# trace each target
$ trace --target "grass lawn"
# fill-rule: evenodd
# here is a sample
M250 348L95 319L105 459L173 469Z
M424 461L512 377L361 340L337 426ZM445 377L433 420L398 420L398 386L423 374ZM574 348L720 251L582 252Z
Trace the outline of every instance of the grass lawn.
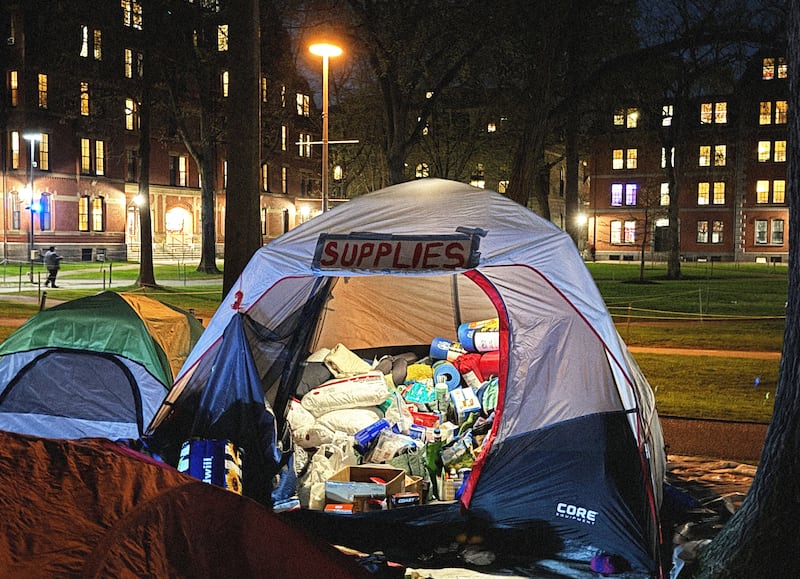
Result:
M681 280L667 280L665 264L645 264L645 284L639 281L639 263L586 263L625 342L632 346L779 352L783 341L784 315L787 291L787 271L786 266L718 263L683 263ZM635 357L654 390L659 412L665 415L768 422L772 413L779 361L731 357L662 355L638 353ZM155 265L155 277L161 288L144 289L133 286L138 274L138 263L65 263L61 275L66 279L92 279L113 282L113 290L142 293L185 310L193 309L197 317L207 322L218 307L221 297L221 276L195 272L196 264ZM38 310L38 305L3 300L0 294L0 341ZM28 269L17 266L2 266L2 281L11 288L27 278ZM60 300L75 299L97 291L65 288L49 295ZM20 283L24 295L38 295ZM44 271L38 263L35 272Z

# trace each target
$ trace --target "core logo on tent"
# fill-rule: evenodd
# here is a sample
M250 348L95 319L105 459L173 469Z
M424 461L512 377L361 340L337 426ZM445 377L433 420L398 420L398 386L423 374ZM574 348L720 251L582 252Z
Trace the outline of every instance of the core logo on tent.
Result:
M557 504L556 511L556 516L584 523L591 525L595 524L598 513L599 512L563 502Z

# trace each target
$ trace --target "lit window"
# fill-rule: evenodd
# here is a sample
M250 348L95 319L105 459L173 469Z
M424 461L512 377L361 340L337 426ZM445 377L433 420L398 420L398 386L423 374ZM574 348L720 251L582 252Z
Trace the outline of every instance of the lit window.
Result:
M769 203L769 180L758 180L756 183L756 203L760 204Z
M261 165L261 187L262 191L269 191L269 164L265 163Z
M774 180L773 183L773 203L781 204L785 203L785 180Z
M81 154L81 173L85 174L89 174L91 170L91 149L90 140L86 138L81 138L80 142Z
M780 56L777 60L777 77L780 79L784 79L788 78L788 66L785 58Z
M723 232L724 226L722 221L716 220L712 222L712 233L711 242L716 244L723 242Z
M142 78L143 74L143 54L140 52L125 48L124 51L124 74L126 78Z
M662 147L661 152L661 168L667 168L667 152L666 148ZM669 157L670 167L675 167L675 147L671 147Z
M670 202L670 198L669 183L663 182L665 183L661 183L660 190L660 206L669 206Z
M138 130L139 126L138 104L134 99L128 98L125 101L124 115L125 113L125 129L131 131Z
M310 134L300 133L299 138L299 155L302 157L310 158L312 149L311 143L312 139Z
M52 226L51 197L50 193L42 193L38 204L39 218L39 224L40 230L45 231L51 230Z
M699 166L710 166L710 153L711 149L710 146L700 146L699 161Z
M92 199L91 208L91 213L92 231L104 231L105 211L105 201L103 197L96 197Z
M727 123L727 102L717 102L701 103L700 108L700 122L703 124L723 124Z
M101 30L96 29L93 33L93 56L95 60L102 60L102 34Z
M633 169L637 168L638 160L637 162L638 156L638 149L627 149L626 168Z
M229 71L225 70L220 74L221 92L223 98L228 97L229 91Z
M12 108L18 106L19 92L18 75L18 71L14 70L8 72L8 74L9 103Z
M41 133L41 139L38 144L39 154L38 164L37 168L42 171L46 171L49 170L49 134L45 133Z
M102 140L95 140L95 175L105 175L105 164L104 141Z
M662 108L662 126L671 126L673 117L673 105L664 105Z
M286 125L282 125L281 128L281 148L282 152L287 150L288 135L288 129Z
M710 198L710 183L706 182L698 182L698 186L697 205L708 205Z
M263 76L261 78L260 85L261 99L262 103L267 103L268 93L267 89L268 87L267 78Z
M616 206L614 207L622 206L623 196L623 184L619 183L615 183L611 185L611 206Z
M121 0L121 5L123 12L123 26L141 30L142 28L142 6L139 0Z
M636 220L624 221L624 242L630 244L636 243Z
M713 182L713 197L712 202L716 205L723 205L725 202L725 182Z
M485 188L485 171L483 163L477 163L472 173L470 181L470 185L481 189Z
M217 26L217 50L221 52L228 50L228 24L222 24Z
M764 58L762 62L762 80L773 80L775 77L775 58Z
M282 84L280 93L281 101L281 107L285 109L286 103L286 86Z
M487 132L491 133L496 132L497 128L495 123L494 122L490 122L487 126Z
M786 141L784 140L774 141L774 162L786 162Z
M89 196L83 196L79 197L79 208L78 231L89 231L90 207L90 200Z
M639 113L638 108L622 108L615 110L613 117L613 125L628 128L636 128L638 124Z
M697 223L697 232L696 241L699 243L708 243L708 221L704 220L698 220Z
M44 109L48 109L48 76L45 74L38 74L38 104L39 108Z
M170 155L169 162L170 186L179 186L183 187L187 186L188 180L188 157L181 155Z
M757 157L759 162L768 162L771 157L771 141L758 141L758 150Z
M725 166L727 158L727 145L714 145L714 166Z
M610 243L615 244L621 244L622 240L622 221L610 221Z
M775 102L775 113L774 124L787 124L788 104L786 100L780 100Z
M638 149L614 149L612 153L612 169L633 169L637 168L638 154Z
M83 58L88 58L89 49L88 44L88 40L89 28L85 25L81 25L80 28L81 37L80 42L80 49L79 56Z
M427 163L420 163L416 165L415 172L415 178L422 178L429 177L430 173L429 172L429 167Z
M20 161L20 133L17 131L11 131L10 138L11 160L11 169L18 169Z
M282 165L281 170L281 191L284 195L288 193L288 171L286 167Z
M630 206L636 206L637 202L638 185L634 183L630 183L625 185L625 205Z
M759 124L764 125L771 124L772 120L772 103L769 101L761 101L759 109Z
M89 86L88 82L80 82L80 114L83 116L89 116L90 112L90 101Z
M296 101L297 115L300 116L309 117L310 113L310 96L298 93L296 95Z
M506 193L507 189L508 189L509 181L507 180L502 180L498 182L498 186L497 191L499 193Z

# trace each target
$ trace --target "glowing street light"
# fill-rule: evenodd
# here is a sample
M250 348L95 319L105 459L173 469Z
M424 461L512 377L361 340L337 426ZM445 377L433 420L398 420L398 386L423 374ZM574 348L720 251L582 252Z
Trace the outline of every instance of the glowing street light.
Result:
M342 49L336 45L324 43L310 45L309 49L312 54L322 57L323 78L322 83L323 87L322 136L322 212L328 211L328 99L328 80L329 58L342 55Z
M33 263L35 254L34 244L34 215L35 211L34 194L34 187L35 143L42 140L42 133L24 133L23 138L29 142L30 146L29 180L27 188L30 195L29 204L30 220L29 243L30 271L29 276L32 284L34 280L33 275Z

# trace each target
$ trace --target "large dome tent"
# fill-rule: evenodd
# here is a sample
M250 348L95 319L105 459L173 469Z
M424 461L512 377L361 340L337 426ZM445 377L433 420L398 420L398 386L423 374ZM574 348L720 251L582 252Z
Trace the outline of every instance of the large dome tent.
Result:
M220 363L228 326L244 324L252 329L235 334L245 336L266 400L277 416L277 431L299 380L299 363L315 349L341 343L356 351L402 351L454 333L462 322L498 317L500 329L500 362L498 399L493 425L457 507L495 527L518 528L541 522L565 545L619 554L636 569L654 572L658 565L658 515L665 464L663 441L651 389L618 334L603 301L572 240L557 227L500 194L441 179L424 179L393 186L355 199L288 232L257 252L217 311L183 367L149 430L156 440L177 442L188 438L204 389Z

